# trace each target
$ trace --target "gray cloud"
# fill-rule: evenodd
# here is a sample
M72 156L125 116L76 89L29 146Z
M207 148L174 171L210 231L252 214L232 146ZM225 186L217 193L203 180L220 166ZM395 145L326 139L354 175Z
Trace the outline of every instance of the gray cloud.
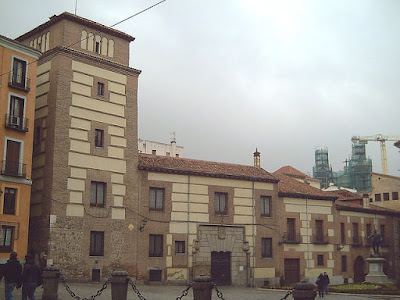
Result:
M289 164L305 172L310 172L314 163L314 149L318 146L328 146L331 163L336 171L344 166L343 161L351 152L351 136L377 134L400 135L398 120L400 108L399 95L400 61L397 56L400 51L400 3L396 1L261 1L254 0L218 1L183 1L169 0L159 6L120 25L116 28L137 37L131 46L131 66L142 70L139 86L139 137L168 143L171 131L176 131L179 145L185 146L186 157L246 164L252 164L252 154L257 146L262 156L262 166L270 172ZM44 22L52 15L67 11L73 12L75 1L58 2L47 0L29 1L15 0L0 9L0 23L2 34L13 38ZM78 0L78 14L103 24L110 25L154 3L150 1L87 1ZM388 142L389 173L400 177L400 153ZM373 159L374 171L381 172L378 142L367 145L367 152ZM13 14L16 10L25 21L16 23Z

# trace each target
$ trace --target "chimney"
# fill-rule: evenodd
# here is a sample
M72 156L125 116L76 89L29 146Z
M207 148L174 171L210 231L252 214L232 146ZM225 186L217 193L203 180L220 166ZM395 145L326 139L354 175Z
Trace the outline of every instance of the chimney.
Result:
M173 140L171 142L171 157L175 157L176 155L176 142L177 141Z
M260 151L259 153L257 147L256 150L253 154L254 156L254 166L258 168L262 168L260 166Z

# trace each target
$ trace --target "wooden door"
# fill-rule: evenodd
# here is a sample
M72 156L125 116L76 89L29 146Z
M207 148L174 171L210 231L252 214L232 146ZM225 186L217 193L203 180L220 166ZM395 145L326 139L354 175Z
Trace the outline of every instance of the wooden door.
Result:
M5 161L5 172L8 174L14 175L18 175L19 173L19 161L20 147L20 143L11 140L7 140L6 163Z
M286 285L292 285L300 281L300 260L298 259L285 259L284 262L284 269Z
M364 270L365 266L365 262L363 258L364 257L358 256L355 261L354 264L354 282L356 283L360 283L365 281L365 277L366 275Z
M218 252L215 251L211 252L211 274L212 280L217 286L231 285L231 252Z

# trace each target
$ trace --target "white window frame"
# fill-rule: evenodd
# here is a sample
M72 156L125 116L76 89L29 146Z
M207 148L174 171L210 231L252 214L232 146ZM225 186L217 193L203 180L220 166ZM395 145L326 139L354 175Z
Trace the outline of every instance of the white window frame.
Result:
M28 73L29 69L28 70L29 63L26 59L21 57L14 54L12 54L11 67L10 74L14 73L13 72L14 62L14 58L18 59L19 60L24 61L26 63L25 80L25 84L24 88L28 87L27 86L28 77Z
M26 97L19 94L13 93L14 92L9 92L8 94L7 111L7 115L10 115L10 106L11 98L12 96L17 97L23 99L23 117L22 115L23 120L21 120L21 125L24 125L25 116L26 110L26 106L27 100L26 102Z

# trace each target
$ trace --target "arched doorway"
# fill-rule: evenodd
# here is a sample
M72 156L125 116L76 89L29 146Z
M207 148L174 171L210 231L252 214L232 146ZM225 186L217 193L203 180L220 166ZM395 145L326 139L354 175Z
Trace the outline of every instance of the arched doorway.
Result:
M354 274L354 282L357 283L364 282L366 274L365 273L365 262L362 256L358 256L354 262L354 268L353 266Z

